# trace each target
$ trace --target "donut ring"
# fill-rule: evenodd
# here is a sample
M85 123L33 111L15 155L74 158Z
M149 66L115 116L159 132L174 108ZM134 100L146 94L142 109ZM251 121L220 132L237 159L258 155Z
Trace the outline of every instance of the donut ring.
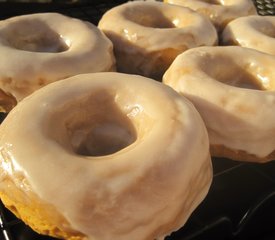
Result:
M111 239L130 240L143 240L160 238L181 227L206 194L212 179L212 170L207 132L202 119L192 104L164 84L139 76L116 73L95 73L79 75L53 83L37 91L19 103L9 114L0 127L0 195L2 200L14 213L18 215L38 232L67 239L82 239L107 240ZM32 134L25 134L31 130Z
M207 127L210 141L212 156L228 158L245 161L263 162L275 159L275 139L274 135L275 125L275 116L274 112L275 96L275 78L274 69L275 59L273 56L259 52L255 50L236 46L229 46L227 47L203 47L188 51L178 56L164 76L163 82L170 86L193 102L200 113Z
M6 56L4 61L0 61L0 89L7 95L12 95L18 102L37 89L51 82L59 80L76 74L89 72L108 71L114 69L114 59L112 51L112 44L103 33L92 24L56 13L41 13L14 17L6 20L0 21L0 51L1 55Z
M224 30L222 34L222 44L227 45L237 45L241 46L255 49L269 54L275 55L275 16L247 16L240 18L236 19L228 24Z
M190 8L203 15L209 18L215 26L220 33L227 23L237 18L248 15L256 15L257 13L256 9L253 3L253 1L249 0L209 0L211 1L205 0L165 0L165 2L182 6Z
M177 55L190 48L206 45L215 45L217 42L217 32L209 20L189 9L159 2L134 1L123 4L111 9L104 14L99 23L99 28L110 38L114 45L114 50L117 62L118 71L128 73L137 74L156 79L161 80L162 76Z

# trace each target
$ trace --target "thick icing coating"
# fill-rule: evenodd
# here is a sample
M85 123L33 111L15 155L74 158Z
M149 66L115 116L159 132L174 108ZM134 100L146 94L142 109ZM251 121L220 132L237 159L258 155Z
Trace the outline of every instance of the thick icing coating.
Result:
M107 240L111 239L130 240L151 240L163 237L182 226L207 193L212 179L212 168L209 153L209 143L206 129L200 116L192 104L170 88L160 83L140 76L117 73L96 73L80 75L53 83L39 90L19 103L9 114L0 127L0 194L9 191L9 187L5 184L5 179L11 179L19 188L24 190L28 202L28 194L36 194L39 199L52 206L65 218L68 224L67 229L77 231L92 240ZM110 151L104 152L109 145L115 147ZM25 180L18 182L19 177Z
M266 157L275 150L275 139L274 135L275 123L275 115L274 111L275 97L275 74L274 69L275 59L273 56L259 52L255 50L236 46L229 46L227 47L203 47L188 51L178 56L171 66L165 74L163 79L164 83L170 86L192 101L202 116L208 130L211 145L222 145L232 150L243 151L256 156L260 159ZM243 160L253 160L248 158Z
M228 24L224 30L222 34L222 44L227 45L237 45L241 46L255 49L269 54L275 55L275 16L247 16L236 19Z
M95 26L87 22L72 18L56 13L39 13L14 17L6 20L0 21L0 52L3 57L0 63L0 88L5 92L12 95L19 101L37 89L51 82L81 73L108 71L114 68L114 60L111 41Z
M118 71L137 74L161 80L163 74L178 54L190 48L206 45L215 45L217 42L217 34L215 28L208 19L187 8L177 6L160 2L148 1L135 1L123 4L113 8L106 12L101 19L98 26L112 41L114 45L114 49L117 62Z
M256 9L253 3L253 1L249 0L165 0L165 2L191 8L192 9L200 13L209 18L216 27L219 32L224 28L227 23L239 17L250 15L256 15L257 13Z

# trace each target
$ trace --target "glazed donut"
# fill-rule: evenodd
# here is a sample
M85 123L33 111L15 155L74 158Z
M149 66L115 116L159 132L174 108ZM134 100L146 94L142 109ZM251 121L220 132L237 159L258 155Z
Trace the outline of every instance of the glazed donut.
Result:
M51 82L81 73L105 71L111 71L114 67L114 59L112 45L111 41L96 27L92 24L56 13L41 13L19 16L0 21L0 52L2 56L5 56L4 61L0 61L0 89L8 96L13 96L18 102L37 89Z
M193 102L203 118L208 130L212 156L230 158L235 160L263 162L275 159L275 138L274 134L275 126L275 114L274 110L275 98L275 74L274 69L275 59L273 56L259 52L255 50L236 46L230 46L226 47L203 47L188 51L178 56L171 66L165 74L163 79L164 83L170 86Z
M236 19L228 24L224 30L222 34L222 44L227 45L237 45L241 46L255 49L269 54L275 55L275 16L247 16Z
M164 0L165 2L182 6L190 8L203 15L209 18L215 26L220 33L224 27L225 27L227 23L239 17L250 15L257 15L256 7L254 5L252 0Z
M99 28L110 38L113 43L117 64L118 71L126 73L137 74L159 80L161 80L163 74L178 54L190 48L205 45L215 45L217 42L217 33L212 23L200 15L189 9L160 2L148 1L135 1L123 4L111 9L104 14L99 23Z
M126 240L146 240L160 238L181 227L193 211L207 194L212 178L212 172L207 131L201 117L190 102L162 83L140 76L117 73L91 73L76 76L47 85L21 101L8 115L0 127L0 196L6 206L38 232L67 239L82 239L105 240L115 239Z

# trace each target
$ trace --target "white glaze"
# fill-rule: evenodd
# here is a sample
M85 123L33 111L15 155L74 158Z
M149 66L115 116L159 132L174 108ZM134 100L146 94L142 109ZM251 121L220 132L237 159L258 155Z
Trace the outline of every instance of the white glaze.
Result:
M115 7L106 12L101 19L98 25L113 42L117 61L117 66L119 71L147 76L154 78L158 75L162 75L174 59L173 55L177 55L187 49L205 45L215 45L217 42L217 34L215 29L209 20L197 13L189 9L173 5L160 2L148 1L133 1Z
M150 240L163 237L182 226L207 193L212 177L212 169L209 154L209 144L206 129L200 116L191 103L163 84L139 76L116 73L97 73L80 75L53 83L39 90L19 103L10 113L0 127L0 165L1 171L0 180L0 190L6 187L1 182L6 176L16 181L16 174L22 174L30 184L31 190L26 191L26 195L32 191L47 203L56 207L69 223L71 228L79 231L93 240L108 240L112 239L129 240ZM127 118L133 125L136 132L136 138L134 142L121 150L109 155L93 157L76 154L70 142L70 125L80 123L79 129L95 125L97 117L105 122L118 123L113 119Z
M236 19L228 24L224 30L222 34L222 43L226 45L237 45L241 46L255 49L269 54L275 55L275 16L247 16Z
M204 120L209 133L210 144L215 145L223 145L231 149L244 151L262 158L273 152L275 148L275 139L274 135L275 123L274 105L275 103L275 74L274 69L275 57L250 49L234 46L227 47L203 47L191 50L179 55L165 74L163 79L164 83L170 86L192 101L202 116ZM260 88L252 89L237 87L241 85L254 88L252 81L255 81Z
M223 29L227 23L239 17L249 15L256 15L257 13L256 9L253 3L253 1L249 0L209 0L211 1L205 0L164 0L169 3L191 8L192 9L200 13L209 18L219 31Z
M19 101L37 89L51 82L81 73L108 71L114 68L114 59L112 50L112 44L102 32L95 26L87 22L72 18L56 13L41 13L39 14L23 15L0 21L0 52L2 57L0 63L0 87L3 91L11 94ZM60 45L64 45L60 49Z

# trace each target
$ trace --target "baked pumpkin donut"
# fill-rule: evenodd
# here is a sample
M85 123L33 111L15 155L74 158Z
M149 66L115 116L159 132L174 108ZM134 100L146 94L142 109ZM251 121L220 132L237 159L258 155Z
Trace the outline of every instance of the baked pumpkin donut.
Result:
M129 240L149 240L163 237L182 226L207 193L212 179L212 168L210 159L208 138L205 126L199 114L190 102L165 85L140 76L117 73L90 73L76 76L47 85L21 101L8 115L0 127L0 197L8 208L38 232L66 239L79 239L108 240L112 239Z
M165 2L182 6L187 7L194 10L199 13L209 18L215 26L220 33L225 26L226 24L235 19L243 16L252 15L256 15L257 13L256 7L254 5L252 0L164 0Z
M117 67L119 72L143 75L154 79L161 80L162 76L177 55L190 48L206 45L215 45L217 42L217 34L215 29L209 20L197 13L187 8L159 2L149 1L133 1L115 7L106 12L101 19L98 26L111 40L114 46L114 51L117 62Z
M171 66L164 75L163 81L184 96L191 100L200 113L207 127L210 141L211 152L212 156L230 158L236 160L260 162L264 162L275 159L275 139L274 135L275 125L275 114L274 110L275 98L275 74L274 69L275 57L250 49L237 46L230 46L226 47L205 47L189 50L178 56Z
M224 30L222 34L222 45L238 45L244 47L252 48L269 54L275 55L275 16L247 16L236 19L228 24Z
M111 41L95 26L90 23L56 13L41 13L37 14L23 15L0 21L0 54L4 56L4 61L0 61L0 87L3 98L5 104L5 95L7 101L13 98L14 102L18 102L37 89L51 82L81 73L108 71L114 70L114 59L112 45Z

